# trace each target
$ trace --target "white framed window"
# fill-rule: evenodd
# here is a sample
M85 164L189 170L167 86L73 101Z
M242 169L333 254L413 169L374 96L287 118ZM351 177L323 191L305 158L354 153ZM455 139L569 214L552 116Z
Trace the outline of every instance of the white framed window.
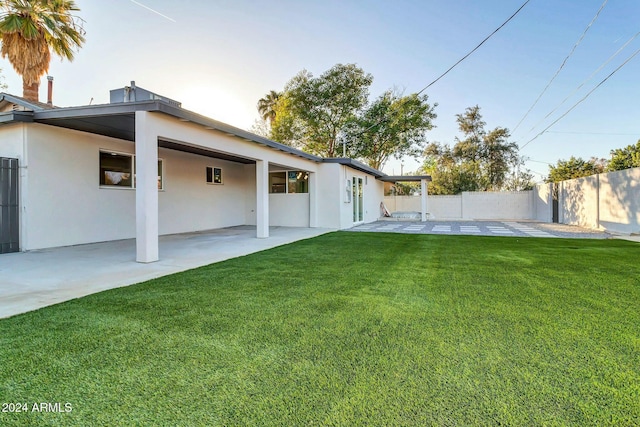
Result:
M136 185L135 168L135 155L131 154L104 150L100 150L99 169L99 183L100 187L109 188L125 188L134 189ZM164 163L163 159L158 159L158 190L164 190Z

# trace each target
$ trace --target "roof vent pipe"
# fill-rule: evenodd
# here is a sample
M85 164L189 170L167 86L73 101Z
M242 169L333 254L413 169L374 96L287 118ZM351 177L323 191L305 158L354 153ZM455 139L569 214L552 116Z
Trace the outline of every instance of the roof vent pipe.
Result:
M52 98L53 94L53 80L54 80L53 76L47 76L48 84L47 100L47 104L50 106L53 106Z
M136 90L135 81L131 81L131 82L130 86L125 86L124 89L124 102L132 102L136 101L135 88Z
M136 86L135 81L131 81L130 86L130 101L136 102L134 101L138 100L136 98Z

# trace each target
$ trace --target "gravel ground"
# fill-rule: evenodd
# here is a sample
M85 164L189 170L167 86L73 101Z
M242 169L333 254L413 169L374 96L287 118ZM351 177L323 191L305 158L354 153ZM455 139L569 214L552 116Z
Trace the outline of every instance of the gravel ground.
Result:
M413 221L377 221L372 223L359 225L349 229L353 231L388 232L419 234L471 235L492 236L539 237L548 237L605 239L613 237L604 232L562 224L554 224L523 221L429 221L425 222Z

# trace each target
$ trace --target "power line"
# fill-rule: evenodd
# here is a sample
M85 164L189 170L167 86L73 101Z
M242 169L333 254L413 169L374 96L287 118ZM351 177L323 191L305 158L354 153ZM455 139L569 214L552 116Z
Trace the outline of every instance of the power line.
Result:
M533 109L537 104L541 98L564 67L567 61L572 55L578 46L582 41L586 35L586 34L596 20L608 1L609 0L604 0L604 1L600 8L592 20L585 29L582 34L569 53L565 58L558 69L542 91L529 109L514 128L513 131L514 133L520 125Z
M426 86L415 94L419 95L427 89L438 81L464 60L468 57L479 48L490 38L506 25L512 19L528 4L530 0L527 0L504 22L474 48L459 60L447 70L433 81Z
M534 160L532 159L528 159L524 161L528 162L541 163L541 164L552 165L552 164L547 162Z
M417 96L419 95L438 81L464 60L468 57L486 42L490 38L495 34L502 28L520 12L531 0L526 0L514 13L495 30L474 48L442 74L422 89L414 94ZM373 128L383 123L387 118L382 118L376 122L360 132L360 136L361 135ZM346 140L342 142L346 145Z
M612 76L632 59L639 53L640 53L640 49L638 49L626 60L597 85L581 99L562 115L534 137L522 146L520 150L524 149L526 146L543 134L550 128L558 122L563 118L576 107L585 100L598 88L603 84Z
M521 11L531 0L526 0L512 15L497 28L488 36L483 40L474 48L443 73L430 83L422 89L414 94L417 96L419 95L438 81L464 60L468 57L486 42L490 38L495 34L501 29ZM383 118L378 121L360 132L362 134L379 125L387 119Z
M557 106L542 119L531 128L525 135L527 135L537 127L555 112L570 98L577 92L603 68L625 48L629 44L636 38L640 35L640 31L633 36L625 43L612 55L583 81L577 88L561 101L559 105Z

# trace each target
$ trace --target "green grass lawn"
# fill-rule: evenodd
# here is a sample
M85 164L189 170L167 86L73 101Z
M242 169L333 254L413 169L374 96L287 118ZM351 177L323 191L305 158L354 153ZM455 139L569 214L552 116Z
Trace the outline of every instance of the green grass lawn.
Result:
M29 413L0 413L0 425L76 425L81 426L186 425L346 425L617 425L640 425L640 245L618 240L585 240L338 232L125 288L116 289L0 321L0 403L27 403ZM71 403L71 413L30 412L35 402Z

